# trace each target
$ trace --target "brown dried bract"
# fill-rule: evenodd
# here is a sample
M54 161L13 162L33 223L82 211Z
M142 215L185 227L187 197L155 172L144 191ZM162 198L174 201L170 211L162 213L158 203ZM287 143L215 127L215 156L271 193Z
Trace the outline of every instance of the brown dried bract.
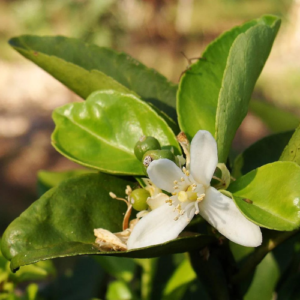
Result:
M96 236L96 240L95 242L99 247L100 251L126 251L127 249L127 242L130 235L134 227L139 220L140 219L133 219L129 224L129 228L122 231L121 232L113 233L105 229L100 228L96 229L94 229L94 235Z

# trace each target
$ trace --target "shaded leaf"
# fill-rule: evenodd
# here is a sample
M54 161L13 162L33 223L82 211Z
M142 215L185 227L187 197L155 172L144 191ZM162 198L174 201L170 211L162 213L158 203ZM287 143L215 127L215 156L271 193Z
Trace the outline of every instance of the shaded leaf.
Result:
M237 178L253 170L266 164L278 161L283 151L291 137L294 131L289 131L287 132L279 133L272 135L266 137L260 140L253 144L237 157L234 162L232 173L233 177Z
M83 174L95 172L93 170L83 169L75 169L77 170L62 171L64 172L47 171L43 170L38 172L37 178L38 194L40 196L53 187L57 185L64 180Z
M116 278L122 280L126 282L130 282L133 279L134 273L136 269L136 264L133 259L127 258L118 257L98 256L94 256L95 259L107 273Z
M190 261L186 258L175 270L171 277L167 283L165 288L163 292L163 295L162 300L181 300L184 295L186 291L189 286L197 277L197 276L191 265Z
M233 197L235 202L244 215L253 222L262 227L278 230L292 230L298 228L300 225L300 167L294 163L290 162L275 162L261 167L248 173L240 178L229 186L229 191L233 193Z
M136 157L134 153L134 146L142 135L156 137L162 146L173 145L178 155L181 151L179 145L173 132L164 120L151 108L145 103L134 96L113 91L94 92L85 102L68 104L55 110L53 114L53 118L56 126L52 136L52 143L56 150L68 158L83 165L109 173L133 175L144 175L144 170L143 165Z
M76 259L76 263L71 265L71 268L69 268L54 281L50 283L40 291L40 295L45 299L62 300L81 300L86 299L90 300L95 299L94 297L98 296L100 291L105 288L106 283L105 276L105 272L97 265L92 257L80 257Z
M63 181L61 184L45 193L40 199L32 204L21 216L11 223L4 233L1 246L3 253L7 259L11 260L11 269L14 270L24 265L31 264L38 261L52 258L87 254L114 255L128 257L145 258L186 251L190 249L198 249L214 241L214 237L198 234L190 234L163 244L135 250L120 252L113 251L109 252L100 252L94 242L95 238L93 232L94 228L103 228L113 232L118 232L122 230L123 214L127 208L125 203L109 197L109 192L112 191L120 197L125 196L125 189L128 184L132 187L136 184L127 179L99 173L82 175Z
M275 133L278 132L282 132L286 131L293 130L299 125L300 119L297 115L277 107L273 104L265 102L252 99L249 104L249 110L255 115L260 118L263 123L265 123L268 128Z
M278 281L280 277L280 271L277 263L272 253L269 253L261 262L257 267L255 271L254 277L248 290L243 299L248 300L253 300L251 299L260 300L265 300L269 299L269 300L273 299L274 294L274 290Z
M83 98L87 98L92 92L99 90L106 90L110 89L125 93L133 93L142 97L142 99L154 104L157 108L163 111L176 120L176 114L175 107L177 86L169 81L163 76L154 70L147 67L125 53L119 53L107 48L99 47L96 45L88 44L81 40L59 36L49 37L42 37L30 35L23 35L23 36L12 38L9 42L11 46L21 54L38 65Z
M106 295L106 299L109 300L137 300L137 298L133 293L128 284L123 281L119 280L120 281L115 281L111 282L108 286L108 289Z
M247 113L249 101L256 81L262 69L269 54L274 40L280 25L280 19L272 16L264 16L259 19L251 21L239 27L236 27L222 35L216 40L209 45L203 54L201 59L190 67L181 78L178 94L177 108L178 112L180 128L187 134L190 140L195 135L198 130L203 129L210 131L215 136L218 147L219 162L226 162L230 147L236 131Z
M292 161L300 165L300 125L295 131L288 143L286 147L284 149L282 155L281 155L279 160L282 161Z

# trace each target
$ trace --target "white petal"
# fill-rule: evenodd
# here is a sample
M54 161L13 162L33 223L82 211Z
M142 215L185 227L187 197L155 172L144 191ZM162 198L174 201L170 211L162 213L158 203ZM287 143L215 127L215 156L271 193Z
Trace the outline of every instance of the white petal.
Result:
M204 184L209 187L210 182L215 170L218 163L218 159L217 146L216 142L213 136L207 131L203 130L199 130L194 137L191 143L191 161L190 170L192 175L196 182Z
M165 204L152 211L144 217L137 223L132 232L128 240L127 246L129 250L130 249L139 248L163 243L173 239L177 238L183 229L188 225L189 221L187 218L186 214L182 215L176 222L174 219L178 214L177 212L173 212L173 206L169 206L168 204Z
M149 167L147 168L147 172L150 179L156 186L168 192L173 192L174 182L176 180L180 180L181 177L185 177L185 176L181 170L175 163L170 160L166 159L160 159L151 162Z
M247 219L243 215L239 210L232 199L229 198L222 194L213 187L209 187L206 192L205 199L199 205L200 214L213 226L223 235L232 241L238 244L248 247L255 247L259 246L262 242L262 235L259 226L251 222Z
M170 197L163 193L160 193L155 196L150 197L147 199L147 203L149 206L151 210L153 210L165 204L166 203L165 201L169 199L169 198Z

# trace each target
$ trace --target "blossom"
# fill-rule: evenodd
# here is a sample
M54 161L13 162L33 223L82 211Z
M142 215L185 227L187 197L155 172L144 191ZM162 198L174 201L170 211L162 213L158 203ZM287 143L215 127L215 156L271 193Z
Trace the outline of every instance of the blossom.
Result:
M190 163L186 165L188 169L183 168L181 169L173 162L167 159L162 159L151 162L147 170L148 175L151 181L159 188L173 195L158 207L150 212L137 223L129 237L127 245L128 249L139 248L163 243L178 237L181 232L189 223L195 214L199 214L222 234L230 240L241 245L251 247L255 247L260 245L262 241L262 235L259 227L255 224L249 221L239 210L232 199L226 196L210 185L210 183L218 163L217 147L215 139L208 131L199 130L191 142Z

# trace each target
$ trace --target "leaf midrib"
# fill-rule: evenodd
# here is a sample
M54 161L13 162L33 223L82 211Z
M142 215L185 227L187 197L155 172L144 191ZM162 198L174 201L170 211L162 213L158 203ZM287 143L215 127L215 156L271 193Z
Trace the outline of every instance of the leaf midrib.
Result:
M75 125L77 125L79 128L88 133L92 136L101 141L109 146L114 148L119 149L119 150L127 153L134 158L133 152L131 152L126 148L120 147L120 144L110 143L109 142L93 132L86 127L78 123L71 118L59 112L55 112L58 114L64 118L65 118Z

